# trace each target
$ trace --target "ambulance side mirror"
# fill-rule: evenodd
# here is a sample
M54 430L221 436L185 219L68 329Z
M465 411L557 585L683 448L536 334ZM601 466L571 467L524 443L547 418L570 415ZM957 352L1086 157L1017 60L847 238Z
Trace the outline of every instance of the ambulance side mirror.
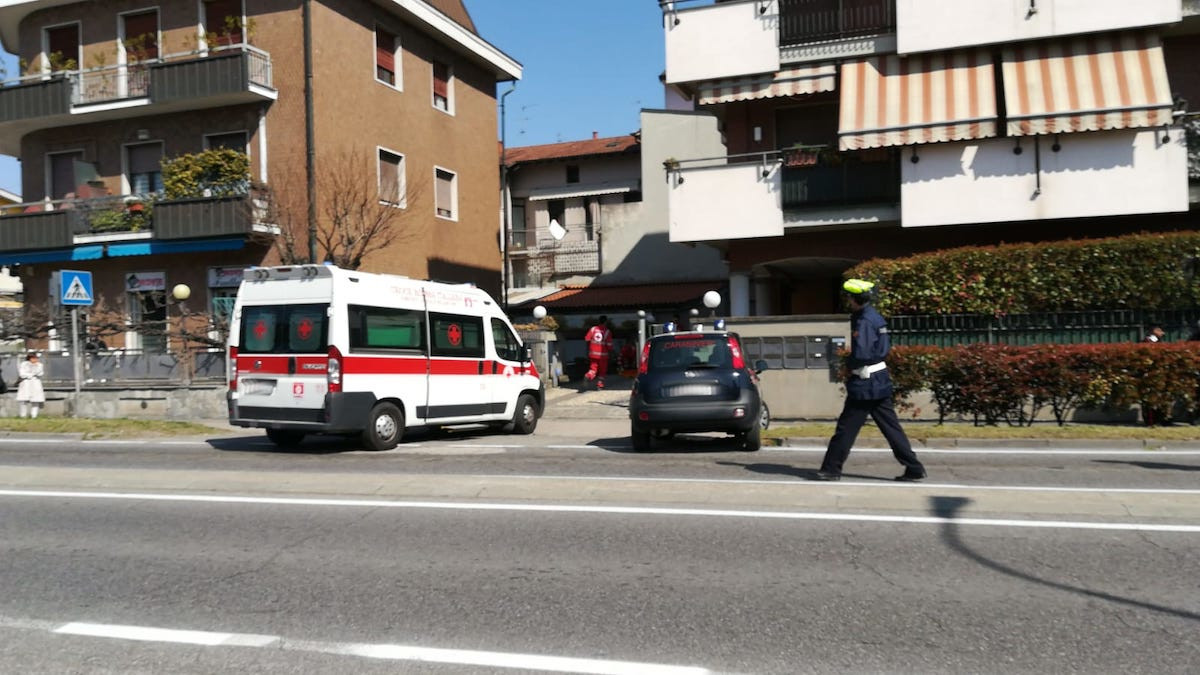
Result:
M520 355L523 363L526 362L533 362L533 357L531 348L527 346L522 346Z

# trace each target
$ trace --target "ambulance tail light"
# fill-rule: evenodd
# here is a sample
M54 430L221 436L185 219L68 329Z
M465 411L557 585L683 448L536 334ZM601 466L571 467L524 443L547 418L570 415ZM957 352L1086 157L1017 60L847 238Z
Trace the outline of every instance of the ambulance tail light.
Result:
M330 346L328 353L327 373L328 389L330 393L342 392L342 356L339 350L335 346Z
M648 366L650 350L650 343L646 342L643 348L638 370L639 374L644 374L648 372Z
M746 367L744 357L739 344L736 338L730 337L728 339L728 344L732 357L732 367L735 369L743 369Z
M231 392L236 392L238 385L238 379L237 358L238 352L237 347L230 346L227 360L229 371L229 388Z

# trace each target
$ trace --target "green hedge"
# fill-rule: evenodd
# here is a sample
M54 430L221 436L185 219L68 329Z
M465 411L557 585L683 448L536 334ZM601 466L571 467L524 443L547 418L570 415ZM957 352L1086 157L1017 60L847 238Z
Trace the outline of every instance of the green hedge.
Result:
M928 347L893 347L887 361L899 406L913 409L912 396L919 391L930 391L938 408L939 422L956 415L972 418L978 424L1030 424L1038 413L1049 410L1061 426L1076 408L1127 409L1135 405L1169 412L1179 402L1194 414L1198 408L1197 394L1200 387L1200 342L1169 344L1138 343L1087 345L1048 344L1025 347L1003 345L973 344L948 348Z
M237 196L247 194L251 178L248 156L243 152L225 148L216 148L197 153L182 155L163 162L162 167L165 199L176 199Z
M1102 239L968 247L944 250L900 259L872 259L847 270L846 277L874 280L880 293L876 305L885 315L932 314L987 314L994 315L1083 310L1132 308L1149 309L1176 309L1200 305L1200 275L1196 274L1200 250L1200 232L1141 234Z

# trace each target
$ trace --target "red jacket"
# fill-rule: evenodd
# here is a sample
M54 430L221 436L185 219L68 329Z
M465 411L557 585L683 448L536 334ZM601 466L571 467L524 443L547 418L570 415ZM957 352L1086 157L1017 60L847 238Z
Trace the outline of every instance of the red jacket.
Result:
M585 340L588 344L588 358L606 358L612 347L612 333L606 326L598 324L589 329L585 336Z

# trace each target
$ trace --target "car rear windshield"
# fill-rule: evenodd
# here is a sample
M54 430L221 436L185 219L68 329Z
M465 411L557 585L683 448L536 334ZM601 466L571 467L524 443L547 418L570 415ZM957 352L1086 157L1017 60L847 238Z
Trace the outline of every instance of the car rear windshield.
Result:
M239 352L249 354L327 353L328 333L327 303L277 306L244 306L242 313Z
M726 368L732 367L732 355L727 342L727 338L723 336L708 336L682 335L650 341L649 370L666 369L685 369L701 367Z

